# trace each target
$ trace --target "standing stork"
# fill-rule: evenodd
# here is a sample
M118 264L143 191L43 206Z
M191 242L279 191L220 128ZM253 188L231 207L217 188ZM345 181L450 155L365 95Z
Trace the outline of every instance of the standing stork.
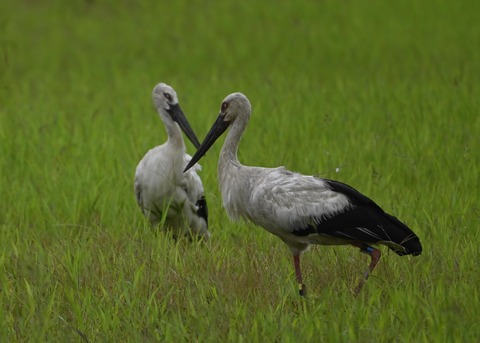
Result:
M171 87L164 83L159 83L154 88L152 94L153 103L166 128L168 139L164 144L153 148L147 152L136 168L134 190L137 202L144 215L148 218L152 225L157 225L163 221L166 229L171 230L175 237L194 234L207 238L211 235L207 229L208 223L208 216L207 205L201 180L196 171L202 169L198 166L183 174L183 170L192 157L185 153L186 149L180 128L197 148L200 144L178 103L178 99L175 90Z
M327 245L343 245L347 244L360 248L361 252L368 254L371 260L364 277L355 289L355 295L359 292L380 259L381 253L373 244L384 244L400 255L419 255L423 249L419 240L414 232L396 218L386 213L373 201L348 185L332 180L298 174L285 169L284 167L268 168L245 166L238 161L237 154L239 142L248 122L251 112L251 105L246 96L241 93L234 93L227 96L222 103L220 113L205 139L184 170L189 170L206 152L223 132L230 128L221 151L218 164L218 178L224 206L230 217L234 219L242 217L276 235L287 244L293 255L296 278L298 282L300 295L306 294L306 289L303 283L300 265L300 254L312 244Z

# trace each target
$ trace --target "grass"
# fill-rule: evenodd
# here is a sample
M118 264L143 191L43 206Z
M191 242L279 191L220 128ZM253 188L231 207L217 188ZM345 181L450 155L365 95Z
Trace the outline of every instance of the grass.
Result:
M203 341L446 342L479 341L479 275L476 264L479 258L480 91L480 26L476 17L480 6L470 1L305 1L292 3L210 1L173 2L155 1L4 1L0 6L0 114L1 170L0 193L0 341ZM304 274L310 295L304 300L297 296L290 253L281 240L250 224L230 222L222 208L216 178L216 160L221 140L202 161L202 177L209 201L212 240L206 244L176 242L149 229L135 203L132 189L135 166L148 149L165 141L165 132L151 105L150 90L161 80L176 88L182 107L201 140L216 117L221 100L232 91L243 91L251 100L254 112L238 153L245 165L284 166L308 174L318 174L349 183L409 224L423 241L424 253L418 258L400 258L383 248L383 258L358 299L350 295L369 258L348 247L314 247L303 256Z

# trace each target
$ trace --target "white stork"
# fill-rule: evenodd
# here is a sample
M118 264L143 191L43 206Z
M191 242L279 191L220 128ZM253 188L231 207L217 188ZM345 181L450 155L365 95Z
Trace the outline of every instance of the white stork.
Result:
M200 144L178 103L178 99L175 90L164 83L159 83L154 88L152 94L153 103L166 128L168 139L164 144L153 148L147 152L136 168L134 190L137 202L144 215L148 218L152 225L157 225L163 221L166 230L171 230L175 237L194 234L207 238L211 235L207 229L208 223L208 216L207 205L201 180L197 173L201 168L197 166L186 173L182 171L192 157L185 153L186 149L180 128L195 146L199 148Z
M238 161L237 152L239 142L248 122L251 112L251 105L246 96L241 93L234 93L227 96L222 103L220 113L205 139L185 169L186 172L203 156L221 134L230 128L221 151L218 164L218 178L223 200L223 205L231 218L244 218L276 235L287 244L293 255L296 278L298 282L300 295L306 294L306 289L303 283L300 265L300 254L312 244L327 245L353 245L372 258L364 277L354 291L358 293L380 259L381 252L370 245L383 243L399 255L420 255L422 248L419 239L414 232L396 218L386 213L373 201L351 187L340 182L291 172L283 167L271 168L244 166Z

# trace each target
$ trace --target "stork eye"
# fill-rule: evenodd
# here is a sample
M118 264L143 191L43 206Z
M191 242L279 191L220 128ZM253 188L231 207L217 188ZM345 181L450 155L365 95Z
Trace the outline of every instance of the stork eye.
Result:
M228 105L230 105L226 102L223 102L221 106L221 111L224 112L228 109Z
M170 101L172 100L172 96L168 93L164 92L164 95L167 100Z

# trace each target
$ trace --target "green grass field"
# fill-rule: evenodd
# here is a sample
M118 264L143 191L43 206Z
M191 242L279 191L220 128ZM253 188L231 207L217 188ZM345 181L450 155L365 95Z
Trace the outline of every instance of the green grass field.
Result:
M459 1L284 1L58 1L6 0L0 3L0 342L19 341L139 342L143 341L324 342L474 342L480 340L480 282L479 263L480 185L480 1ZM303 256L303 271L309 294L305 299L298 297L290 251L278 238L251 224L229 221L223 209L215 175L221 139L202 160L202 176L209 204L211 240L205 244L177 241L151 230L138 209L133 196L133 177L136 165L148 149L165 141L165 131L151 104L151 88L162 80L176 88L181 105L201 141L216 118L221 100L231 92L242 91L254 105L252 117L238 155L243 164L286 167L306 174L317 174L350 184L407 223L419 236L425 249L421 257L399 257L384 247L382 259L358 299L351 292L368 263L368 257L349 247L314 247Z

